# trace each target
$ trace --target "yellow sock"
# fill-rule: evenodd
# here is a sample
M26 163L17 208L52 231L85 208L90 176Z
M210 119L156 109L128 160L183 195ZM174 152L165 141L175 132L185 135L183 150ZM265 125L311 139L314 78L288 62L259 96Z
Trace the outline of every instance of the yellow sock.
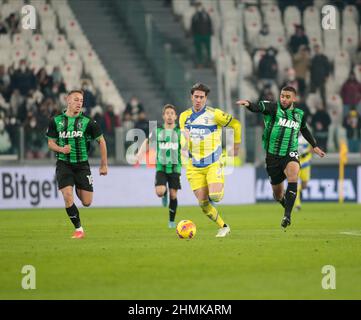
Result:
M302 186L299 182L297 192L297 196L295 202L295 207L301 206L301 198Z
M203 201L200 201L200 207L201 207L203 212L213 221L216 222L219 227L222 228L224 225L225 224L223 220L219 214L216 208L213 205L212 207L211 203L207 200Z
M220 202L223 198L224 194L224 190L223 188L221 192L214 193L210 193L209 196L210 199L215 202Z

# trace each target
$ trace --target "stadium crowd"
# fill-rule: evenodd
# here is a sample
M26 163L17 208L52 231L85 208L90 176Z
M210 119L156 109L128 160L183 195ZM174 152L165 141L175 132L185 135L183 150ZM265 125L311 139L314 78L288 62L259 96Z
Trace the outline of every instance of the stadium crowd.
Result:
M327 150L327 142L330 135L335 136L336 146L338 129L343 128L351 152L361 152L361 85L359 75L355 74L355 67L359 65L361 75L361 40L357 49L350 53L349 75L342 85L338 93L341 98L341 110L333 105L333 94L328 94L326 84L335 71L335 63L325 53L323 47L311 40L303 24L296 24L294 33L289 39L286 47L291 57L291 65L288 69L284 81L279 82L281 70L279 52L277 46L269 41L270 26L264 21L259 33L247 48L254 62L254 56L259 55L259 60L253 73L252 79L258 91L259 99L276 100L279 89L287 84L296 88L299 94L299 105L306 113L309 124L322 148ZM19 146L19 128L23 126L26 139L25 148L26 158L43 158L50 156L44 136L49 117L62 110L64 99L67 90L60 67L55 67L49 75L45 67L35 71L29 68L29 62L23 58L18 64L7 66L0 63L0 154L17 153ZM84 92L84 112L98 121L108 142L110 157L115 153L115 128L122 125L125 129L138 128L148 131L148 120L143 106L136 97L131 98L121 116L114 113L114 106L102 103L98 92L94 87L91 79L83 79L79 84ZM212 55L210 51L210 38L213 31L212 14L206 14L201 1L189 0L197 9L192 18L192 30L195 44L196 66L209 66L209 60ZM0 16L0 34L9 34L13 36L19 32L19 17L12 13L7 17ZM277 1L282 14L291 5L297 6L302 13L315 1ZM348 1L331 1L330 4L334 4L342 11L347 4L355 5L360 17L361 9L361 0L350 0ZM201 46L205 46L207 55L203 62L201 54ZM311 100L312 94L319 93L320 99ZM360 30L360 19L357 26Z

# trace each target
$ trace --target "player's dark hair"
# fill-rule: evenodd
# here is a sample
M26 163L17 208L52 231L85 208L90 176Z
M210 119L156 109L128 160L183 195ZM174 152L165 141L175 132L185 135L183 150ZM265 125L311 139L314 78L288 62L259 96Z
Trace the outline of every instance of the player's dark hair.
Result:
M84 96L84 92L81 90L72 90L68 93L68 97L69 96L74 93L78 93Z
M291 86L286 86L282 88L281 91L286 91L293 92L296 96L297 94L297 92L295 88Z
M205 84L199 83L197 83L193 85L191 89L191 94L194 95L192 94L196 91L201 91L205 92L205 95L208 96L208 94L210 91L209 86L208 88Z
M175 106L171 104L167 104L163 107L162 114L164 114L167 109L171 109L174 110L175 114L177 114L177 111Z

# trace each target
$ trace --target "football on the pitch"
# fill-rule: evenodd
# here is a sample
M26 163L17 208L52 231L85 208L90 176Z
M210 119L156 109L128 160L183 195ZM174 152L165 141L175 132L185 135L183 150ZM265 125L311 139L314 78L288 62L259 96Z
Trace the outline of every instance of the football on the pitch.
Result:
M179 222L176 228L176 232L179 238L182 239L193 239L196 233L196 225L190 220L183 220Z

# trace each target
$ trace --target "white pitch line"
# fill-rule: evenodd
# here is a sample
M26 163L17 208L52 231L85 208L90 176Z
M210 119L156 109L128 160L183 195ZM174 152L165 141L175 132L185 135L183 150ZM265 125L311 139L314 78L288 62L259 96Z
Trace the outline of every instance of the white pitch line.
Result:
M361 236L361 231L351 231L353 232L349 231L351 232L340 232L340 234L348 235L357 236Z

